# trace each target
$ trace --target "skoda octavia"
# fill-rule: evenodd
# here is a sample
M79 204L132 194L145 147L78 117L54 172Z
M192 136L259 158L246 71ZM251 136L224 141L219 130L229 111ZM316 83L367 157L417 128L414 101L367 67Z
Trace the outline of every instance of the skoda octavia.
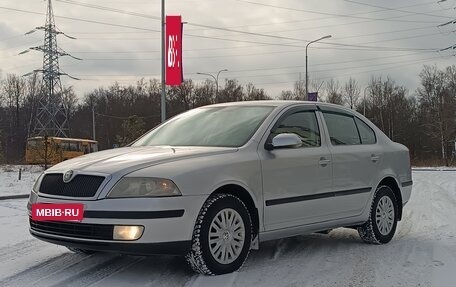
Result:
M392 141L366 118L352 110L340 106L323 103L291 101L260 101L212 105L191 110L171 119L150 131L127 147L93 153L60 163L45 171L39 178L34 186L29 199L29 215L34 204L78 203L83 206L83 218L78 221L41 221L30 218L30 233L38 239L68 247L71 251L87 253L98 251L138 255L159 254L177 254L185 256L191 267L197 272L210 275L228 273L238 270L246 259L250 250L259 248L259 244L264 241L344 227L357 229L362 240L374 244L387 244L393 237L404 206L411 196L412 182L408 148Z

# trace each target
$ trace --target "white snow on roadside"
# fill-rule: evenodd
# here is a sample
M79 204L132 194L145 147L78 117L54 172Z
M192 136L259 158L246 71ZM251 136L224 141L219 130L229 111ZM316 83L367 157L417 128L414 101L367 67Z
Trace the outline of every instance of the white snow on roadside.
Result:
M391 243L384 245L370 245L362 243L356 231L342 228L334 230L327 235L315 234L300 236L262 243L259 251L252 251L243 268L238 272L221 276L209 277L196 275L187 267L185 262L181 257L162 256L140 257L99 254L87 256L74 254L61 247L39 241L28 234L28 225L26 213L26 199L6 200L0 202L0 225L3 229L0 239L0 286L144 286L338 286L430 286L441 287L454 286L456 279L456 172L428 171L417 171L413 173L414 186L411 200L405 207L403 220L399 223L396 235Z
M18 195L29 194L32 187L39 175L43 172L43 168L41 166L21 165L0 165L0 197L3 196ZM19 180L19 169L22 169L21 180Z
M412 167L412 170L415 171L456 171L456 167L452 167L440 166L438 167Z

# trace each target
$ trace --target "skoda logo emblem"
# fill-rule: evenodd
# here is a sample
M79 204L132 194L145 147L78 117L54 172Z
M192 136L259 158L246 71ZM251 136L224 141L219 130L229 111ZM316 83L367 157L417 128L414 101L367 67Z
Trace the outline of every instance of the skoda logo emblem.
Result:
M72 180L73 174L74 173L73 170L70 170L66 171L63 175L63 181L64 183L68 183Z

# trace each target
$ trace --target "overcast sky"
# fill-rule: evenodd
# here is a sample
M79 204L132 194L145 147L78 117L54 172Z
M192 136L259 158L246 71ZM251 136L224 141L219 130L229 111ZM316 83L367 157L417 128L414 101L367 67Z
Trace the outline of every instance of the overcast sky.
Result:
M413 92L419 85L418 75L424 64L436 64L440 67L456 64L456 58L448 51L439 53L435 51L456 44L456 24L447 25L439 29L438 25L456 19L455 0L447 0L439 4L435 1L421 0L384 0L380 1L358 0L195 0L166 0L166 15L181 15L186 23L184 30L184 77L199 82L207 78L195 73L204 72L214 73L222 69L230 70L221 74L220 83L226 78L237 78L243 85L250 82L265 89L270 96L278 96L281 90L292 89L293 83L301 77L305 79L305 46L309 40L332 34L332 38L309 46L309 77L325 82L332 77L344 83L350 76L357 79L363 89L372 75L391 76L398 84L405 85ZM69 58L61 58L60 64L63 71L81 79L80 81L62 78L63 85L72 85L80 96L96 87L108 85L116 81L122 84L134 83L139 78L160 77L160 69L160 0L60 0L53 0L57 28L78 40L72 40L59 35L58 43L64 50L84 60L80 61ZM25 37L24 33L44 24L47 1L37 0L1 0L0 7L24 10L41 14L0 9L0 67L2 78L8 73L24 74L42 66L42 55L35 51L18 56L18 52L43 43L43 31L38 31ZM120 13L81 6L80 3L113 8Z

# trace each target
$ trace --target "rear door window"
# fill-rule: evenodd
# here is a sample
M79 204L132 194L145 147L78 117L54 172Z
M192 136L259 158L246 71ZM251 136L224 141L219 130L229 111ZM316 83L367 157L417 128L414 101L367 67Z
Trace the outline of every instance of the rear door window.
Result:
M355 118L356 123L358 128L361 139L362 144L374 144L376 143L376 139L375 132L365 123L361 120L357 118Z
M332 145L357 145L361 144L361 140L353 116L342 114L330 112L323 112L324 117L328 130L330 138Z

